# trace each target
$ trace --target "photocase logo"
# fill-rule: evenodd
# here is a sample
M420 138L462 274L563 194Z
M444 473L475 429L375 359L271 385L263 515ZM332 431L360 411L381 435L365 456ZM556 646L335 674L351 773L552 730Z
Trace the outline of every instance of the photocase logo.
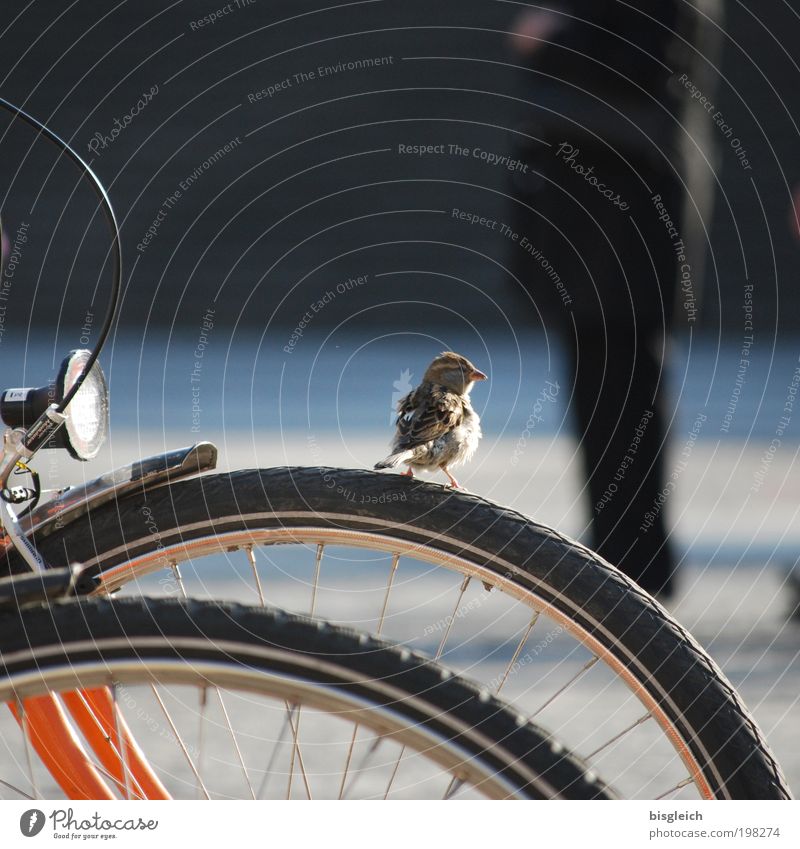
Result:
M32 837L38 835L44 827L46 819L44 814L41 810L35 809L30 809L22 814L20 818L20 829L22 834L27 837Z
M392 383L395 390L392 395L391 409L390 414L390 424L394 424L397 413L397 407L400 400L406 396L413 388L411 382L412 372L408 369L404 369L400 374L400 378Z

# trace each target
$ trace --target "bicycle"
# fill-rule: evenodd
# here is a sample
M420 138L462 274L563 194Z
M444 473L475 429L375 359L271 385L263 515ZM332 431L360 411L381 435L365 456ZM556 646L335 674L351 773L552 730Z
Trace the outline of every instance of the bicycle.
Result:
M10 574L80 563L97 596L132 587L164 569L172 590L188 597L184 565L202 576L201 558L230 562L231 553L243 552L242 568L228 573L252 575L251 597L263 606L274 587L263 579L277 561L258 563L273 552L290 551L287 570L310 572L308 613L314 616L328 587L321 579L325 551L358 563L385 564L387 578L371 591L380 601L370 613L349 611L349 621L382 632L401 565L430 581L453 577L445 589L456 599L441 618L428 626L437 637L434 662L448 654L448 641L455 628L475 613L477 634L498 629L482 670L462 663L471 676L483 680L489 700L502 692L525 719L548 723L548 733L564 741L617 791L654 798L680 798L691 791L702 798L790 798L788 787L757 726L717 666L659 604L594 552L518 513L472 495L413 480L391 478L397 498L386 499L386 477L367 471L292 467L212 475L217 451L207 442L149 459L67 491L13 519L2 547ZM558 709L578 681L592 682L590 708L597 712L589 732ZM382 795L393 793L404 758L403 748L389 766ZM36 430L47 411L38 411L37 420L13 450L42 439ZM560 646L553 668L542 675L543 657L554 645ZM391 621L404 643L415 638ZM444 796L460 786L458 777L449 780ZM532 647L529 641L546 628L545 636ZM306 604L290 597L284 608ZM554 682L546 694L543 684L552 675ZM566 679L562 673L566 662L573 664ZM115 268L116 292L121 271ZM117 261L119 239L113 237Z

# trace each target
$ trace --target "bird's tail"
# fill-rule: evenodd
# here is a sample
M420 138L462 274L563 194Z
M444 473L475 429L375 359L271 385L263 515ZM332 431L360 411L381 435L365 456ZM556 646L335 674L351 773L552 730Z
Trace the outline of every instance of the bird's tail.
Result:
M414 452L410 450L403 451L391 454L382 460L375 464L374 469L381 469L394 468L411 458Z

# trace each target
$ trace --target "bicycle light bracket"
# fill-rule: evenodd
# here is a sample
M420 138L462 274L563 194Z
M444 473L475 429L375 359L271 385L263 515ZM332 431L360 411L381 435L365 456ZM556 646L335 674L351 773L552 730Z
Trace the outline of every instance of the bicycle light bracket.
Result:
M66 409L61 413L58 407L77 381L91 355L89 350L74 350L62 361L55 381L39 388L15 388L5 390L0 397L0 416L5 424L13 428L28 428L22 441L30 456L43 447L64 448L77 460L91 460L97 455L108 433L108 413L109 407L107 383L98 362L94 364Z

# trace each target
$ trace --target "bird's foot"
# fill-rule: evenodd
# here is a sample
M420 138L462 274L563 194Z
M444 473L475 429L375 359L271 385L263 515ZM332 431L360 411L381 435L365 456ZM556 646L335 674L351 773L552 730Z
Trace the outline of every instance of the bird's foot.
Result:
M458 482L450 473L445 467L441 467L442 470L448 478L449 484L452 488L459 489L463 489Z
M403 476L406 476L412 478L415 476L411 467L408 467L406 471L400 474Z

